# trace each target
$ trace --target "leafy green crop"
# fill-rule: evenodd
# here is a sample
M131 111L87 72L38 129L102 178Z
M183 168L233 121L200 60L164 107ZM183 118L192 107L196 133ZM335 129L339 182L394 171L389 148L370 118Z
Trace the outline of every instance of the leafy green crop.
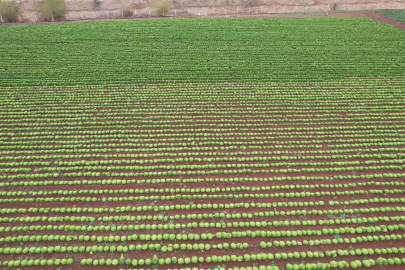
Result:
M396 10L394 11L382 10L378 12L382 13L385 16L391 19L401 22L405 22L405 10Z
M309 270L383 267L390 270L405 263L405 171L405 114L404 33L394 27L366 19L252 19L221 19L205 18L98 22L0 27L0 190L0 264L3 268L70 265L72 269L120 268L125 269Z
M47 25L0 27L0 57L2 64L0 71L0 84L4 86L9 85L54 85L126 83L176 82L202 82L291 81L309 81L352 77L397 76L403 75L405 59L405 33L395 27L368 19L312 18L295 18L291 19L269 18L237 18L229 19L206 18L200 19L140 20L96 22L83 22Z

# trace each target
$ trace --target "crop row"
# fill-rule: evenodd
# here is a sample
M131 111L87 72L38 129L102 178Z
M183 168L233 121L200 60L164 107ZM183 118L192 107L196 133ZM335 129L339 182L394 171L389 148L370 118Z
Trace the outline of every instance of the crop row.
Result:
M290 220L292 221L277 222L279 221L269 222L264 221L228 222L223 221L219 222L199 222L177 223L155 224L125 225L94 225L96 226L88 225L54 225L50 224L44 225L18 226L0 226L0 232L44 231L113 231L132 231L156 229L163 230L185 229L210 228L257 228L276 227L280 226L282 227L305 226L314 226L318 223L314 220L310 221ZM393 231L403 226L403 224L397 225L375 225L383 231L387 231L388 230ZM403 216L393 216L389 217L386 217L387 221L404 221L405 219ZM325 229L324 234L334 234L334 229ZM365 223L362 219L360 224L369 224L370 222L366 219ZM360 233L362 232L361 226L355 229ZM351 224L351 220L347 223ZM232 234L224 234L228 236Z
M255 194L250 193L238 194L227 194L209 195L205 194L179 195L181 194L176 195L136 196L137 197L131 196L127 197L125 196L111 197L107 196L102 198L92 197L57 197L35 198L22 198L0 199L0 203L20 203L43 202L101 202L136 201L161 200L163 201L185 199L232 199L253 198L257 199L274 198L300 198L318 196L318 197L327 195L330 196L345 196L362 194L366 194L366 191L362 190L361 191L327 192L300 192L264 194L263 193ZM337 201L329 201L329 206L336 206L342 204L346 205L353 204L362 204L368 202L361 199L359 200L353 200L341 202ZM403 194L404 190L396 190L389 190L386 192L382 190L370 190L369 194ZM388 202L395 203L400 202L399 199L393 198L388 198Z
M218 187L208 188L186 188L182 187L174 188L147 188L125 189L91 189L69 190L62 189L49 191L38 190L22 191L13 190L5 191L0 191L0 197L23 196L31 196L68 195L93 194L128 194L169 193L215 193L224 192L267 191L273 190L316 189L320 188L325 189L362 187L369 186L397 186L395 187L405 186L404 182L397 181L393 182L383 182L383 183L372 181L364 182L341 184L301 184L277 185L257 187L243 186L235 186L223 188ZM343 194L352 194L353 191L345 190ZM360 190L355 194L364 194L364 192ZM384 193L391 191L385 188ZM295 202L288 202L293 206ZM321 195L325 195L327 193L318 193ZM400 190L392 190L397 192Z
M137 180L131 179L90 180L73 180L67 181L63 180L29 181L0 182L0 187L14 186L43 186L66 185L113 185L148 184L171 183L193 183L228 182L262 182L285 181L323 181L330 180L330 177L318 176L300 176L296 177L292 176L274 177L269 178L259 177L211 178L184 178L186 179L174 178L146 179ZM333 179L343 179L347 180L362 179L387 179L387 182L368 182L367 185L371 185L374 184L378 186L402 186L402 184L398 184L398 182L388 182L388 178L399 178L404 177L404 174L398 173L387 173L381 174L377 173L377 174L347 175L335 175ZM280 189L285 190L291 188L292 182L290 184ZM314 185L314 187L310 186L302 185L305 188L319 188ZM334 187L325 185L320 187L332 188ZM360 182L356 185L362 186L364 184ZM348 187L347 184L343 184L343 187ZM297 184L297 189L302 186ZM338 186L333 186L336 188L340 187L338 183ZM276 185L273 189L278 189Z
M108 159L109 158L122 158L120 162L125 164L128 158L136 158L167 157L177 157L194 158L194 156L240 156L248 161L253 155L253 159L256 155L259 158L264 155L274 155L275 158L279 157L281 159L283 158L298 157L299 160L301 155L303 159L317 159L311 155L312 156L303 156L306 154L330 154L330 159L339 158L338 156L342 156L342 158L395 158L402 157L404 153L399 153L403 148L396 148L362 149L361 152L378 152L378 154L349 154L337 156L333 154L340 154L359 151L360 149L353 148L351 149L339 149L294 151L290 150L264 151L256 151L242 152L238 151L232 152L193 152L189 151L185 152L165 153L141 153L131 154L117 152L120 154L99 154L95 153L83 154L63 154L35 155L26 155L22 156L17 154L25 153L28 154L33 151L25 152L27 151L3 151L0 160L10 160L49 159L71 159L94 158ZM85 165L93 165L100 164L101 161L93 160L85 160ZM72 161L71 164L75 163L78 165L84 162L81 160ZM214 159L214 157L203 157L203 160ZM321 158L328 159L328 155L323 156L318 156L320 160ZM47 153L47 150L38 150L39 153ZM14 162L4 162L2 167ZM15 162L13 164L21 164L25 161ZM289 154L289 156L279 156L283 154ZM57 161L65 165L65 161ZM107 152L112 152L112 149L107 149ZM118 163L119 161L114 160L113 164ZM50 164L50 163L43 161L46 163L38 165ZM382 152L395 152L386 154ZM35 163L28 163L31 165L35 165ZM250 150L250 147L244 150ZM6 156L11 154L15 156Z

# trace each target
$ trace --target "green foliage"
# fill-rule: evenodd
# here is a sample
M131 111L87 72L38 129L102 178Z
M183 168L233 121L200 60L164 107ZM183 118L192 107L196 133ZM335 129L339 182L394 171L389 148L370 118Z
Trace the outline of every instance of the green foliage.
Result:
M159 260L156 254L153 255L152 263L155 265L157 265L159 261Z
M38 4L38 10L45 21L47 21L60 20L64 18L67 12L66 3L65 5L65 0L44 0L44 1Z
M385 10L381 10L379 11L378 11L388 18L401 22L405 22L405 10L397 10L393 11Z
M354 269L358 268L358 265L356 261L351 261L350 263L350 267Z
M382 266L388 265L388 260L384 258L380 257L378 259L377 257L376 264Z
M0 59L9 59L2 63L3 69L0 73L0 82L1 86L12 85L52 85L133 83L170 82L254 82L269 81L276 82L336 80L354 76L365 77L397 77L403 75L403 69L395 64L405 62L403 31L368 19L316 18L192 18L185 20L176 18L168 20L156 20L91 22L62 25L21 26L18 30L19 40L11 39L13 30L0 29ZM17 48L22 43L34 58L21 56ZM141 54L136 50L128 50L128 44L139 44L137 48L154 48ZM12 65L22 60L26 64L19 67L19 72L15 72ZM168 62L164 56L173 54L177 57ZM115 40L114 55L111 55L111 40ZM387 49L383 51L370 50L370 41L373 47ZM288 46L284 44L287 32L289 37ZM36 46L40 36L43 46ZM160 41L150 40L149 36L154 36ZM72 43L80 46L80 54ZM41 72L38 72L37 63L41 63ZM271 40L272 49L268 51L268 44ZM286 67L287 63L293 62L297 64ZM58 39L58 47L51 46ZM157 50L162 57L158 57L153 50ZM96 49L93 43L94 39L98 41ZM305 64L311 58L312 66ZM320 46L312 46L315 41ZM142 64L134 67L134 62ZM73 171L78 175L84 172ZM152 175L158 172L148 171ZM87 63L80 66L76 63ZM349 59L357 59L354 63ZM175 39L171 33L176 33ZM367 57L362 56L366 51ZM55 55L59 57L49 58Z
M123 254L121 254L119 262L121 265L125 264L125 258Z
M0 28L0 55L6 51L0 74L0 84L6 89L0 93L0 235L0 257L21 258L37 257L31 261L6 261L3 265L40 266L64 264L72 259L44 260L45 254L60 256L64 253L82 258L80 253L95 254L79 263L85 267L131 265L137 269L164 266L176 268L200 265L255 265L270 263L265 269L277 269L276 262L292 270L366 267L374 265L374 253L389 259L377 259L380 265L398 265L404 262L398 258L388 258L392 254L401 258L405 249L393 247L371 249L366 247L390 245L386 241L403 240L404 223L403 139L404 77L396 71L396 61L402 60L403 41L400 32L369 20L333 19L334 23L345 26L336 33L329 32L336 27L328 20L299 20L299 24L286 19L224 20L210 18L198 20L170 20L65 24ZM26 50L19 64L15 68L16 55ZM369 58L358 51L372 47ZM354 36L350 26L360 24ZM276 254L259 252L271 248ZM321 262L333 258L347 261ZM41 64L44 69L30 69ZM310 28L315 36L307 35Z
M21 4L18 3L13 0L0 0L0 17L1 15L3 21L8 22L17 22L22 14L22 8Z

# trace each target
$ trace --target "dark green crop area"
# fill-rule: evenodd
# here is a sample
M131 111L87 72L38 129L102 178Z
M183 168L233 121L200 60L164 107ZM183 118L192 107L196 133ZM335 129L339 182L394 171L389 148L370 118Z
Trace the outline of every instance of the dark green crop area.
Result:
M381 13L385 16L391 19L401 22L405 22L405 10L394 10L390 11L386 10L381 10L380 13Z
M66 85L89 84L172 82L239 82L272 81L312 81L330 79L342 79L350 77L392 77L404 75L405 66L405 32L392 26L367 19L309 18L302 19L250 18L219 19L215 18L194 19L136 20L120 21L68 23L64 24L32 25L0 27L0 85L6 86L19 85Z

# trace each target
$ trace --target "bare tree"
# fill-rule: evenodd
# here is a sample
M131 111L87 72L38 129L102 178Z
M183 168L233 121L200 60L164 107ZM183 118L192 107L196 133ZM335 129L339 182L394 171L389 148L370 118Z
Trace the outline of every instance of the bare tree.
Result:
M331 0L330 3L330 10L333 11L338 10L339 5L341 4L341 0Z

